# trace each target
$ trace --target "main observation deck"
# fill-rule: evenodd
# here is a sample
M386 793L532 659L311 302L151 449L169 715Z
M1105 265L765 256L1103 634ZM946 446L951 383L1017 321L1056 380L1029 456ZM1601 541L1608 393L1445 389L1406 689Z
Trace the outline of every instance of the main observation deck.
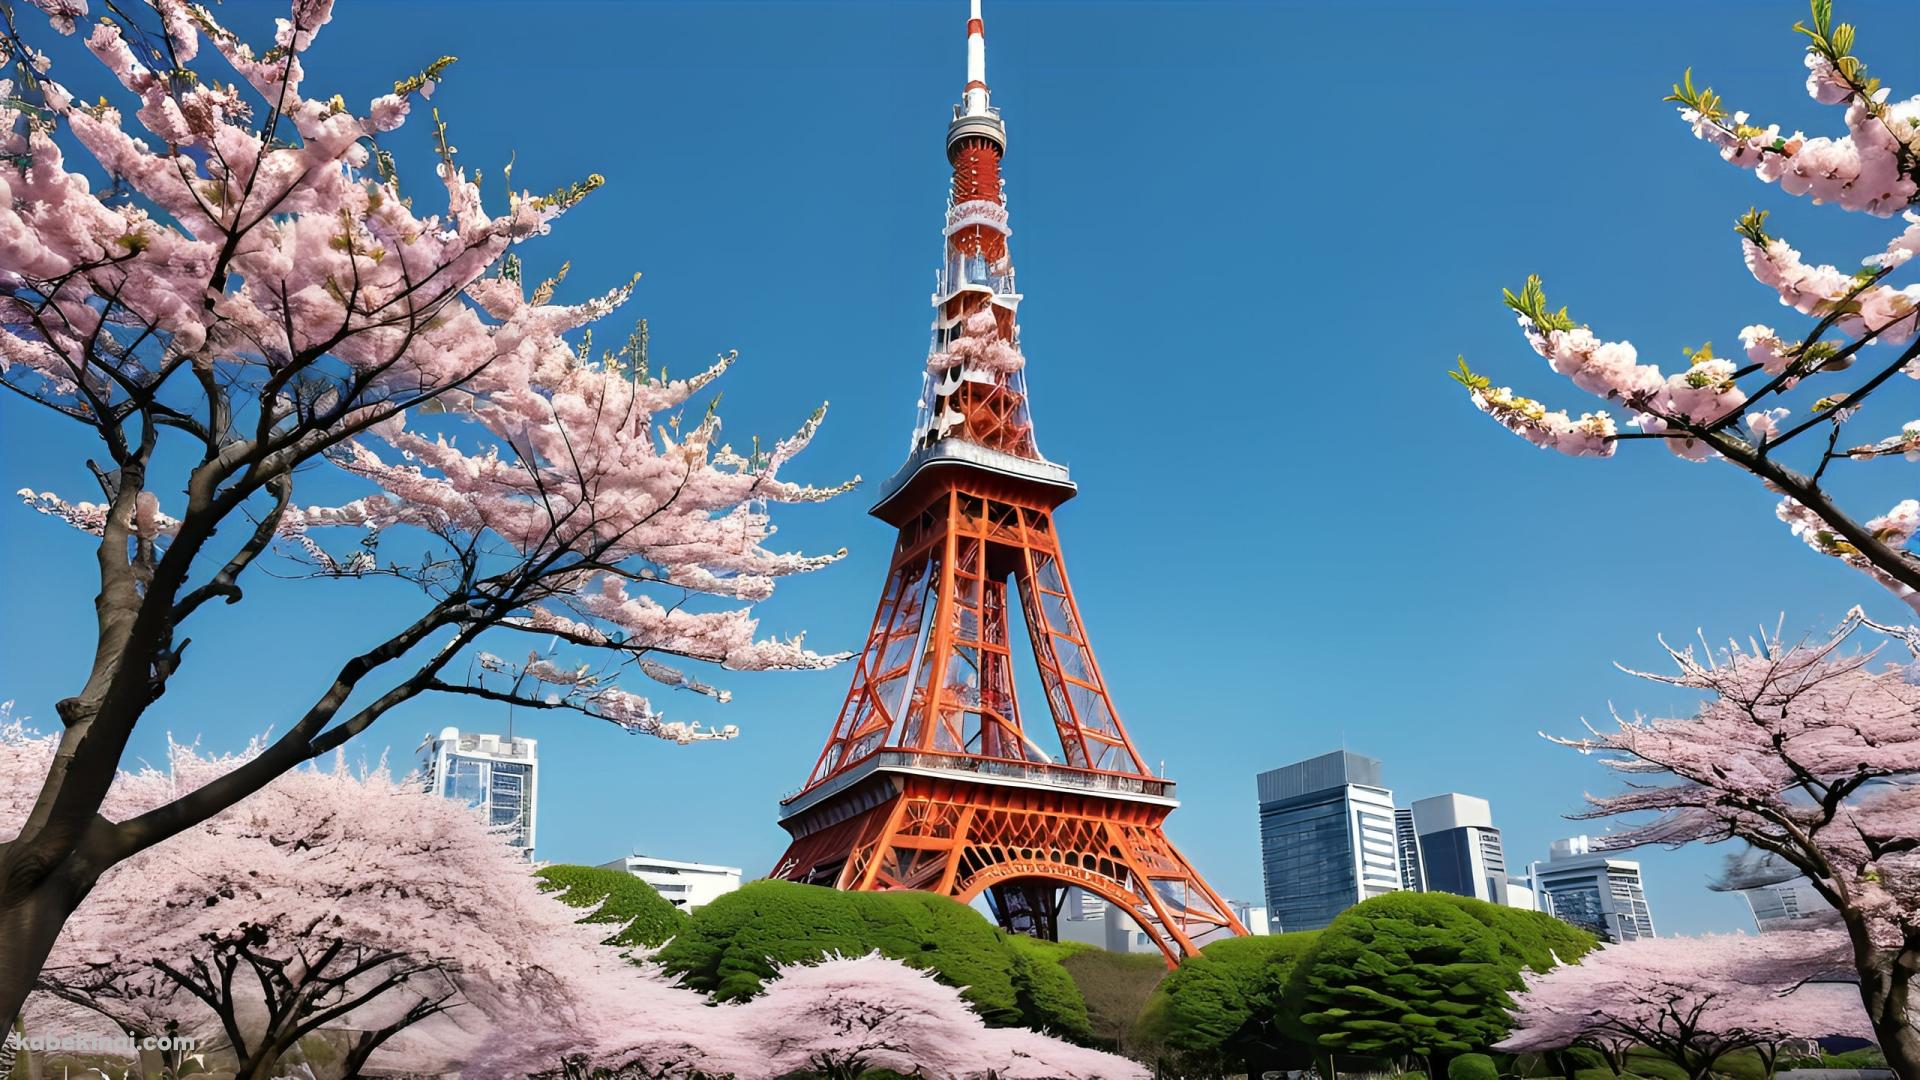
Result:
M883 749L812 787L790 795L781 801L781 822L803 814L833 796L883 773L963 780L984 785L1059 790L1174 808L1178 806L1174 781L1154 776L1137 776L1077 768L1064 765L915 750Z

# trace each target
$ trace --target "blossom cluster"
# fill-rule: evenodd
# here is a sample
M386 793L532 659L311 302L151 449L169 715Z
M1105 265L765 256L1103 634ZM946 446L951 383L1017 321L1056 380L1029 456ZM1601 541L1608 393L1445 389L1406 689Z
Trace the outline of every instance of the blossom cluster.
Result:
M719 439L720 417L694 400L734 362L730 353L680 379L649 367L643 333L621 350L592 350L592 329L630 299L632 281L573 304L555 299L566 270L533 284L512 248L547 234L555 219L602 183L598 175L545 196L508 188L503 209L491 210L434 116L442 210L430 214L424 192L406 191L382 142L445 75L446 57L359 107L306 90L305 53L333 13L331 0L293 0L270 49L258 53L203 6L151 0L156 50L118 8L87 31L84 44L133 103L86 104L34 53L27 83L0 88L0 377L12 388L100 430L112 449L132 415L207 444L193 483L116 471L101 503L23 488L25 504L110 543L124 537L150 560L188 536L201 545L223 517L254 516L284 555L321 578L388 574L418 583L447 610L449 627L497 626L555 634L566 647L626 654L644 676L676 689L712 689L666 662L677 656L743 670L818 668L845 658L760 632L752 610L782 577L821 569L844 555L776 551L770 505L821 502L853 486L793 483L781 473L820 428L821 410L767 450L741 454ZM646 697L603 684L565 687L554 699L632 730L688 743L720 734L664 721ZM313 506L289 497L305 465L325 462L362 489L344 500ZM379 545L390 530L425 538L430 550L420 561L395 562ZM970 365L1018 365L1008 344L956 345ZM57 30L75 33L85 0L38 0ZM95 191L90 170L117 177L126 191ZM229 83L198 73L210 57L237 76ZM360 532L341 555L323 541L343 529ZM711 597L730 610L688 609L688 596ZM127 501L114 495L134 474L146 485ZM198 505L172 492L206 489ZM93 160L69 163L73 146Z

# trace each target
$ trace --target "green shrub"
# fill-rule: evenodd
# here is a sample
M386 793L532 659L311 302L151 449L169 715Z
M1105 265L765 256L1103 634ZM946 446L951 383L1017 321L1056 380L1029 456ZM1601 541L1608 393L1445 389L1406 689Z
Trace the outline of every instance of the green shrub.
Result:
M1575 962L1598 945L1598 939L1592 934L1544 913L1524 910L1444 893L1424 894L1440 898L1482 923L1496 935L1502 952L1517 969L1522 967L1542 973L1561 963Z
M1397 892L1373 898L1342 912L1320 935L1289 977L1282 1014L1297 1016L1324 1051L1388 1057L1411 1055L1430 1057L1477 1051L1497 1041L1508 1031L1509 990L1519 986L1518 966L1505 949L1501 935L1463 907L1462 899L1444 894Z
M1013 957L1012 977L1016 1006L1021 1016L1060 1033L1083 1039L1091 1030L1087 1001L1063 962L1076 954L1075 948L1018 934L1003 934L1001 938Z
M1558 1052L1567 1056L1574 1064L1576 1070L1601 1069L1611 1072L1611 1068L1605 1055L1599 1051L1590 1047L1570 1047Z
M656 956L669 974L680 976L687 985L722 1001L744 1000L757 994L779 965L815 960L829 955L860 956L875 952L934 973L941 981L958 988L989 1025L1040 1028L1073 1038L1085 1038L1089 1026L1084 1002L1058 960L1073 948L1003 933L972 908L944 896L923 892L847 892L783 881L762 880L723 896L694 913L687 927Z
M1492 1057L1481 1053L1465 1053L1454 1057L1447 1065L1447 1080L1499 1080L1500 1073Z
M1198 956L1190 957L1161 981L1142 1011L1138 1028L1141 1041L1163 1045L1166 1056L1189 1072L1247 1071L1250 1075L1305 1063L1311 1036L1281 1009L1284 990L1295 967L1317 938L1317 931L1224 939L1207 945Z
M1093 1045L1109 1051L1136 1056L1142 1046L1138 1031L1142 1013L1158 984L1170 974L1160 953L1134 954L1111 952L1084 945L1060 960L1061 966L1071 978L1086 1006Z
M576 865L553 865L535 872L545 890L558 893L558 900L577 908L599 907L580 922L617 925L623 928L607 939L605 943L630 948L659 946L682 931L687 922L687 914L665 899L650 884L624 871Z
M1822 1054L1823 1067L1849 1069L1880 1069L1886 1067L1885 1057L1877 1047L1869 1046L1838 1054Z
M1627 1052L1625 1064L1625 1071L1648 1080L1690 1080L1687 1070L1657 1052L1641 1047L1635 1047ZM1721 1063L1716 1064L1716 1071L1724 1071L1719 1067L1727 1061L1724 1057Z

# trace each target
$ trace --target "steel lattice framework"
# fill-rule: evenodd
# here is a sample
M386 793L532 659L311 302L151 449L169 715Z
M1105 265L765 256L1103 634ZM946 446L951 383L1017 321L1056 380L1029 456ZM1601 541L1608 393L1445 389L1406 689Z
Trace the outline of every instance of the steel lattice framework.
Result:
M1063 888L1082 887L1130 915L1173 962L1213 935L1246 932L1165 835L1162 825L1176 803L1171 782L1150 772L1120 723L1068 581L1053 511L1076 492L1065 468L1039 455L1028 410L1023 362L1017 361L1017 309L999 164L1006 144L1003 122L988 102L979 1L968 25L969 81L947 136L954 180L948 215L946 258L935 297L934 347L907 464L886 484L874 514L900 529L890 571L839 717L802 791L783 802L782 824L794 838L773 876L844 889L929 889L967 902L985 893L1004 927L1055 938ZM1015 664L1030 656L1051 721L1057 754L1042 747L1023 720L1015 687ZM985 344L1003 344L1000 364L974 363Z

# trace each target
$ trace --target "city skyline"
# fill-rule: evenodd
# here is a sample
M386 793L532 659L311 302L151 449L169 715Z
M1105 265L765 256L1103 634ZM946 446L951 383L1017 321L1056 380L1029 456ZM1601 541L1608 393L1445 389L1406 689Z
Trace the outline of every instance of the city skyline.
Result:
M1673 272L1705 283L1693 300L1765 319L1775 305L1724 268L1731 214L1766 196L1691 145L1657 97L1687 61L1749 55L1721 66L1742 97L1783 104L1789 125L1812 112L1778 71L1799 46L1772 21L1675 12L1666 40L1646 42L1627 13L1563 12L1521 36L1579 35L1620 62L1576 76L1520 45L1494 80L1493 57L1417 5L1402 25L1376 28L1395 67L1362 101L1384 109L1423 78L1457 94L1496 93L1508 78L1545 80L1556 108L1525 101L1497 125L1463 114L1430 182L1456 207L1426 241L1456 259L1402 302L1409 327L1364 344L1405 386L1382 389L1384 428L1438 439L1439 452L1348 442L1330 418L1273 416L1275 294L1312 303L1322 281L1409 257L1390 184L1370 175L1333 187L1251 139L1276 88L1235 63L1235 41L1278 32L1305 8L1212 8L1146 46L1059 6L1029 4L996 16L996 92L1021 118L1008 169L1032 309L1024 316L1042 437L1089 489L1061 517L1129 730L1181 785L1173 837L1225 896L1259 896L1250 775L1322 751L1337 724L1355 744L1397 748L1388 765L1410 790L1482 792L1503 806L1509 851L1531 853L1580 828L1557 817L1614 782L1590 761L1534 738L1535 730L1571 734L1616 698L1625 710L1684 707L1612 672L1611 660L1657 667L1656 632L1678 641L1703 624L1716 640L1786 612L1789 631L1829 623L1853 603L1892 608L1842 568L1813 563L1759 501L1650 458L1599 469L1523 455L1461 407L1440 375L1458 346L1531 377L1495 291L1534 268L1566 280L1639 339L1679 344L1697 312L1647 312L1607 281L1641 273L1637 249L1674 238ZM544 126L507 84L519 38L553 31L509 24L506 6L475 5L445 47L465 57L442 90L465 158L492 175L517 151L515 181L544 191L593 168L611 177L537 256L572 256L579 295L646 269L636 304L651 319L655 355L679 369L736 344L745 354L728 399L731 438L785 433L823 397L835 403L805 470L823 483L862 472L865 491L782 519L787 546L852 550L848 560L765 606L768 630L809 629L819 649L856 649L891 537L863 514L872 483L898 462L924 334L920 310L943 161L933 135L952 94L947 6L824 5L809 13L820 46L798 56L799 17L771 6L756 27L711 10L655 4L617 13L606 42L578 42L583 96L653 103L639 147L595 145L569 117ZM736 743L678 748L643 743L579 718L519 715L549 775L541 856L594 864L635 848L767 872L784 842L773 816L845 689L845 671L732 679L734 705L666 696L675 715L743 726ZM1500 201L1449 172L1492 160L1529 125L1580 124L1663 166L1658 200L1619 198L1625 169ZM259 727L286 723L258 705L318 670L189 670L137 739L128 759L157 758L167 730L233 750ZM1786 571L1773 593L1730 596L1706 574L1663 573L1658 604L1633 598L1622 583L1691 558L1665 539L1628 532L1581 556L1579 581L1557 575L1568 554L1559 528L1649 485L1669 527L1715 534L1715 559L1753 579ZM9 575L9 618L0 647L22 656L36 640L85 640L84 547L50 544L17 507L3 535L35 558ZM263 581L289 618L217 623L195 648L238 653L314 626L347 635L384 586ZM1706 892L1720 851L1640 852L1664 932L1736 928L1749 918L1741 897ZM333 80L374 90L420 65L406 36L344 23L313 65ZM443 700L403 711L348 746L353 758L403 760L423 730L505 730L505 711ZM833 225L837 250L808 256L878 300L851 317L779 280L799 234ZM1347 471L1305 475L1289 494L1269 494L1257 450L1310 462L1330 448L1357 470L1393 453L1404 474L1384 489L1347 494ZM45 419L23 415L0 465L7 487L80 487L84 476L45 476L23 448L72 441ZM70 656L9 673L21 713L49 726L82 661ZM800 73L837 112L832 152L794 125L781 87ZM1107 273L1136 264L1152 273L1166 309L1113 313ZM1150 76L1154 94L1142 103L1172 148L1152 163L1121 150L1143 119L1118 115ZM1598 250L1560 251L1532 222L1577 215L1610 240ZM711 99L670 108L663 80L614 45L631 43L672 79L711 78ZM1355 311L1284 352L1354 350ZM1181 514L1143 513L1130 490L1173 490ZM832 179L800 197L766 178L813 169ZM457 116L495 109L522 122L461 131ZM1227 210L1274 198L1276 220L1245 223ZM1461 499L1475 478L1517 499L1514 505ZM1178 378L1194 358L1214 358L1219 386ZM1859 5L1864 34L1891 25L1887 10ZM1302 209L1353 225L1346 233L1295 220ZM1338 535L1296 525L1295 514L1341 523ZM1225 434L1192 450L1200 415ZM1898 54L1877 59L1891 81L1911 74ZM1130 191L1103 190L1119 166L1134 169ZM1306 56L1286 80L1330 76ZM1202 99L1222 109L1180 129ZM1161 386L1146 406L1117 390ZM1421 35L1440 59L1404 54ZM1332 162L1356 149L1334 133ZM1133 430L1168 429L1144 448ZM1274 265L1289 250L1310 270Z

